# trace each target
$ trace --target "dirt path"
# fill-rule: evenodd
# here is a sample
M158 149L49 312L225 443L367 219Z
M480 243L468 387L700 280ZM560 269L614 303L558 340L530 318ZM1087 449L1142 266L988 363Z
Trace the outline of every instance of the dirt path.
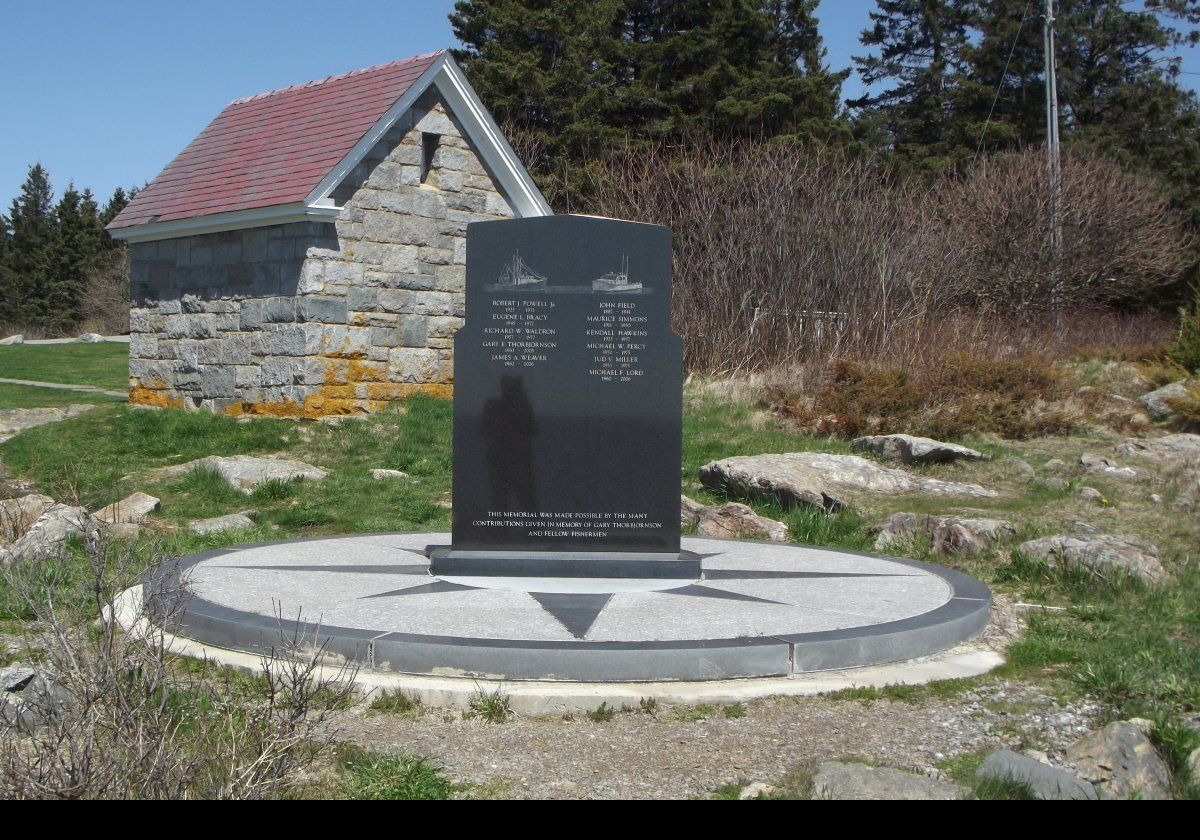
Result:
M1053 752L1082 735L1096 710L1088 705L1064 710L1038 689L996 681L952 701L913 704L880 700L869 703L819 698L783 698L751 703L743 717L730 719L720 710L703 720L687 721L668 708L651 715L638 712L622 713L607 723L581 719L518 719L499 725L428 711L419 718L351 712L338 721L336 737L379 752L418 754L435 759L455 782L478 786L485 794L509 798L705 798L721 785L776 782L797 765L845 758L935 773L947 758L1004 746L1035 745Z

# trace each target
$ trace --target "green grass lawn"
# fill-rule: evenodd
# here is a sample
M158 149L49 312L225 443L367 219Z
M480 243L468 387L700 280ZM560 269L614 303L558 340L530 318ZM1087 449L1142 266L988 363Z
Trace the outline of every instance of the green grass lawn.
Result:
M60 406L75 403L87 403L98 404L119 402L120 398L98 393L91 393L0 383L0 409Z
M341 533L450 529L450 511L443 506L451 485L451 402L415 396L396 411L334 425L276 420L244 422L200 412L134 410L114 402L69 421L28 430L0 446L6 468L58 499L77 499L92 509L140 489L163 499L158 521L168 529L143 535L139 548L148 563L162 552L177 555L234 543ZM1063 611L1027 613L1028 631L1008 650L1004 678L1045 684L1062 697L1092 696L1102 701L1111 717L1143 716L1159 721L1164 753L1179 759L1200 737L1182 723L1200 711L1200 581L1194 532L1187 513L1139 501L1145 489L1104 487L1109 505L1084 509L1073 491L1039 489L999 461L928 468L931 475L982 482L1001 491L1000 501L940 499L936 512L979 515L979 509L994 510L1018 525L1019 537L977 557L931 556L926 545L899 547L894 551L970 572L1012 600L1067 608ZM716 396L689 389L684 422L682 491L711 504L724 499L698 485L695 471L709 460L732 455L805 450L848 451L845 443L798 434L748 400ZM1159 544L1173 579L1158 587L1083 573L1055 573L1013 555L1019 540L1038 533L1064 533L1062 524L1085 517L1112 533L1136 533ZM324 481L266 484L247 497L212 473L195 473L179 478L155 477L153 469L213 454L260 454L275 453L307 461L330 472ZM864 550L873 543L870 525L896 509L925 509L932 501L893 497L864 503L864 511L834 514L752 503L757 512L786 521L795 541ZM1052 454L1112 444L1086 438L1004 444L1003 451L1040 463ZM180 527L188 520L252 509L253 529L199 537ZM371 468L393 468L409 473L408 480L373 481ZM946 684L947 702L974 681ZM0 624L20 617L6 612L0 584ZM1181 769L1182 793L1195 793Z
M72 384L89 385L122 392L128 389L128 361L129 347L126 343L104 343L91 344L77 343L54 345L21 345L0 347L0 378L4 378Z

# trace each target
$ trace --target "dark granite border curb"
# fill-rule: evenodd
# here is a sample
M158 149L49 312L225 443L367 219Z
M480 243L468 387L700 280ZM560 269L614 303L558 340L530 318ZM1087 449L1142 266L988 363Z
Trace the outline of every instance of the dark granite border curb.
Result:
M651 642L579 642L485 639L409 634L317 625L298 618L264 616L221 606L186 591L186 571L202 561L243 550L282 544L335 539L339 536L235 546L196 554L153 570L144 579L144 600L150 618L171 632L205 644L265 655L285 648L285 640L300 638L324 646L327 655L368 669L419 675L456 676L484 679L606 682L702 681L768 677L879 665L919 658L947 650L982 633L989 621L991 593L984 584L962 573L916 560L813 546L820 550L884 559L940 576L953 590L948 602L927 613L898 621L842 630L767 637ZM376 535L346 535L344 539Z

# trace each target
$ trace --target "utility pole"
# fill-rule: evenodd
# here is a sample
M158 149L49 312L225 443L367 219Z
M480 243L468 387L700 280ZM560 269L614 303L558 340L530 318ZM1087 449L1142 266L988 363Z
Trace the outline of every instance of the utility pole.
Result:
M1057 320L1060 310L1059 287L1063 244L1061 162L1059 132L1059 114L1055 59L1054 0L1045 0L1044 29L1044 47L1047 126L1047 149L1052 197L1051 241L1052 253L1051 299Z

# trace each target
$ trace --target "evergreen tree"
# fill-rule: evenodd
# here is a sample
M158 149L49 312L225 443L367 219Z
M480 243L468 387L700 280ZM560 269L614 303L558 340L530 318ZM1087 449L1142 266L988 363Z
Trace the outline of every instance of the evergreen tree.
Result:
M463 48L455 52L486 104L501 121L535 133L547 146L546 160L533 165L543 170L565 160L582 161L624 142L676 136L693 131L820 135L846 131L837 114L842 74L827 69L814 13L818 0L460 0L449 20Z
M11 229L8 218L4 214L0 213L0 265L4 265L5 256L11 236Z
M861 43L879 50L864 57L853 57L865 85L886 84L881 92L864 96L847 104L860 110L860 118L877 130L882 128L884 142L902 161L938 171L956 160L963 145L952 108L954 88L960 82L964 63L962 52L967 43L971 11L971 0L878 0L878 10L869 13L873 25L862 32Z
M11 228L8 218L0 213L0 322L11 320L15 317L16 286L14 278L7 265L7 255L11 238Z
M115 189L112 195L104 207L100 215L102 226L107 226L128 204L136 193L136 189L128 193L123 188L118 186Z
M498 120L534 133L548 144L548 157L583 155L597 143L602 145L620 133L621 122L613 92L626 81L618 77L617 63L623 16L622 0L459 0L450 16L453 31L464 47L453 54L463 63L474 87Z
M1040 0L973 0L971 22L976 36L963 48L964 72L955 94L955 109L964 146L962 153L970 156L979 151L1006 149L1044 142L1046 136L1043 31Z
M80 313L80 305L89 275L99 264L106 235L102 229L98 207L89 189L80 194L70 183L55 207L55 226L50 248L49 269L45 291L42 320L44 324L64 327L77 321Z
M846 73L833 73L824 63L825 54L814 14L819 0L717 0L713 2L674 2L659 0L636 0L628 3L628 35L624 49L629 86L622 94L628 104L628 121L642 136L668 136L698 129L710 132L773 136L784 134L827 137L843 128L838 121L838 99Z
M11 232L4 262L7 275L5 317L12 320L39 322L47 315L45 304L50 271L51 249L55 224L53 208L53 194L48 174L39 163L30 167L20 193L12 202L9 217Z

